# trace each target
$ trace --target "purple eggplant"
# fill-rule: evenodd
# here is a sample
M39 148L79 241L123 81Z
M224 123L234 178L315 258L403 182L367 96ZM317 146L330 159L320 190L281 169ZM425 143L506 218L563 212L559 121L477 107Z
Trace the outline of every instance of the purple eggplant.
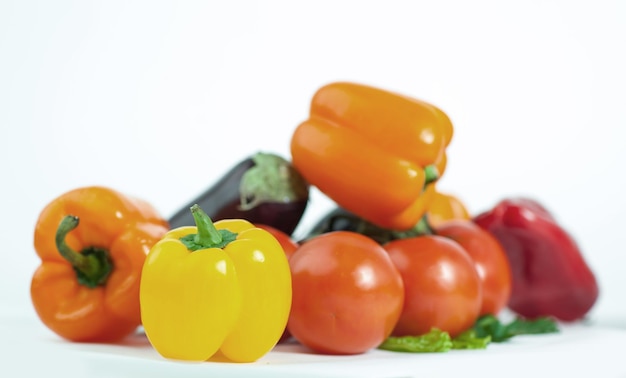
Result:
M287 234L291 235L299 223L306 209L309 198L309 185L291 163L279 155L268 153L259 152L241 161L232 168L213 185L168 219L171 228L196 225L189 209L194 204L198 204L209 216L214 221L225 219L244 219L256 224L263 224L271 226Z
M382 245L393 240L435 233L424 216L412 229L402 231L385 229L373 224L358 216L340 207L335 207L319 219L299 243L304 243L309 239L324 233L339 231L350 231L359 233L369 237Z

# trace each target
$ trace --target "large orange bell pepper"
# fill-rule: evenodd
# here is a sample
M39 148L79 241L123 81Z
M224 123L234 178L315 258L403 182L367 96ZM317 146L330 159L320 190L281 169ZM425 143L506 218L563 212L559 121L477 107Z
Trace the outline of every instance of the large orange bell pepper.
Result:
M402 95L368 86L352 83L338 82L329 84L319 89L312 98L309 118L300 124L293 133L291 141L292 162L305 179L343 208L383 228L405 230L415 226L425 212L434 192L430 184L443 174L446 164L446 148L452 138L453 128L448 116L434 105Z
M139 293L141 273L146 256L151 248L169 229L167 222L145 201L126 196L112 189L94 186L78 188L65 193L51 201L40 213L34 232L34 247L42 262L34 273L31 283L31 299L37 314L44 325L61 337L72 341L89 342L113 342L133 333L141 323Z

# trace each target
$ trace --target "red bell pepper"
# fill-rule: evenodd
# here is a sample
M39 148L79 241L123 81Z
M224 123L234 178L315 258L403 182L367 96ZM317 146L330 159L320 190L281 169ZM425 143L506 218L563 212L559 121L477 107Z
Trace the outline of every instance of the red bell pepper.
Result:
M502 245L509 259L513 275L512 291L508 306L514 312L524 317L531 318L550 316L563 321L573 321L583 318L593 306L599 296L599 289L595 276L585 261L580 249L571 235L560 226L552 215L539 202L526 198L509 198L501 201L492 209L474 217L474 222L494 235Z

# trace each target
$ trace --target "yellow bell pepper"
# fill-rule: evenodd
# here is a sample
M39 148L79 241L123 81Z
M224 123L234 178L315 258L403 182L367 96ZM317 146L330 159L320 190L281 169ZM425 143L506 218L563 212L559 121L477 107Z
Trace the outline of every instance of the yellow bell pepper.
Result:
M472 218L465 204L457 197L451 194L439 191L433 184L433 195L426 213L429 224L433 227L439 226L447 221L457 219L461 219L468 220Z
M268 232L243 219L227 219L213 223L206 213L195 204L191 209L196 225L181 227L171 230L151 248L143 268L140 289L140 302L143 327L150 343L165 358L194 361L205 361L219 353L233 362L253 362L265 355L274 347L285 330L291 306L291 276L287 259L279 242Z

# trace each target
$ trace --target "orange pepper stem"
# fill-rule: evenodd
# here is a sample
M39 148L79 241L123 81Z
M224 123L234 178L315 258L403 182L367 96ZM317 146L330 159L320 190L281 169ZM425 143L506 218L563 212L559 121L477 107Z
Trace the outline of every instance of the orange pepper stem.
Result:
M218 230L215 226L210 217L195 203L190 209L197 228L197 234L191 234L181 237L180 240L190 251L194 251L202 249L215 248L223 248L236 239L237 234L227 230Z
M104 285L113 268L113 264L107 251L101 248L91 247L83 249L80 253L75 251L67 245L65 239L68 233L77 227L79 223L79 218L72 215L67 215L61 220L55 236L55 240L57 248L62 257L72 265L76 273L78 282L90 288L94 288L100 285Z
M437 167L434 165L429 165L425 167L424 168L425 178L425 182L424 186L425 186L434 182L438 180L440 175L439 174Z

